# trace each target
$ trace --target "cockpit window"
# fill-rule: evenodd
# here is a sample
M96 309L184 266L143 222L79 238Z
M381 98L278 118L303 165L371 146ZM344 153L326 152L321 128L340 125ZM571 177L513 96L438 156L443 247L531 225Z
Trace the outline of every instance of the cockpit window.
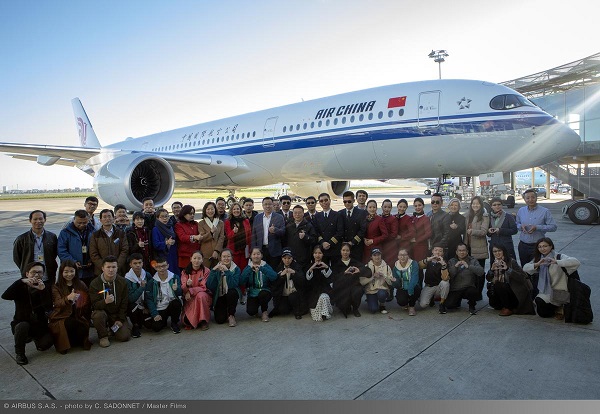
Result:
M534 104L525 98L519 95L511 94L504 95L499 95L493 98L490 102L490 108L497 110L503 110L514 109L523 106L535 106Z

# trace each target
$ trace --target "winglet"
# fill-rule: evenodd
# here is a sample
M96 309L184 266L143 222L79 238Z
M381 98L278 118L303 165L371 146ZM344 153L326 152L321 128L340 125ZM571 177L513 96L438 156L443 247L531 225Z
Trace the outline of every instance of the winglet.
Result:
M81 146L85 148L102 148L95 133L88 117L78 97L71 100L72 105Z

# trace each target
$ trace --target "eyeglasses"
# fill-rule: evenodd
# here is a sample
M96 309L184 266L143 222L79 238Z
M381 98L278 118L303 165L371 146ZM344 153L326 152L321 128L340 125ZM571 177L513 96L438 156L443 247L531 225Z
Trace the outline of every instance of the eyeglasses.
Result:
M351 200L344 200L343 203L346 204L351 204L354 202Z
M314 201L310 201L305 203L308 205L313 205L316 203Z
M441 204L441 201L437 200L431 200L431 204Z
M30 270L29 273L33 275L42 275L45 273L42 271L34 271Z
M284 201L281 203L285 205L286 204L291 204L291 202L289 201Z
M330 200L328 199L319 199L319 203L329 202L328 201Z

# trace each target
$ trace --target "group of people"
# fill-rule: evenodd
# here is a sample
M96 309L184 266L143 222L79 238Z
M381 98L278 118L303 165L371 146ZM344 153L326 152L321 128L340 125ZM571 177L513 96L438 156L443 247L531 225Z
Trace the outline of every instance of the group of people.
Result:
M555 253L554 243L544 235L557 229L549 210L537 205L537 194L531 189L522 194L527 205L514 216L503 211L501 199L491 199L491 214L486 213L482 197L473 197L466 215L460 214L461 200L451 199L445 212L441 194L431 195L431 211L424 213L425 201L419 197L413 199L414 214L407 214L408 202L404 199L397 201L397 214L392 215L392 200L386 199L380 205L363 190L343 193L344 209L333 211L329 194L307 197L304 205L293 205L290 196L262 198L262 213L254 212L254 201L248 198L232 205L227 213L224 198L205 203L200 220L195 220L195 207L176 202L171 205L172 216L165 208L155 209L152 199L143 199L143 211L133 213L131 224L124 206L102 210L96 219L97 198L90 196L57 236L44 228L46 213L38 209L30 213L31 230L16 238L12 256L22 275L1 296L15 302L15 314L12 323L17 364L26 364L25 344L32 339L40 351L54 346L60 354L75 346L90 348L89 330L92 322L101 347L110 347L110 339L124 341L141 336L142 328L157 332L169 326L173 333L191 329L208 330L210 321L235 327L238 302L246 306L246 312L266 322L275 316L293 314L297 320L308 314L315 322L330 319L335 305L344 317L359 316L364 296L369 313L388 313L386 306L393 299L413 317L417 308L426 309L438 302L440 315L466 301L473 316L487 280L488 303L502 315L538 313L542 317L561 317L564 304L568 302L567 275L579 267L577 259ZM519 232L519 264L516 259L512 236Z

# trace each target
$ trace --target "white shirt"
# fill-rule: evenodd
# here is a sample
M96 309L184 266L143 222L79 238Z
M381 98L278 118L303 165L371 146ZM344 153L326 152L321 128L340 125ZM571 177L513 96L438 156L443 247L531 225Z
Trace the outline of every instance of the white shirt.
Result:
M263 245L268 245L268 240L269 230L271 219L273 213L270 213L272 214L268 216L268 218L266 214L263 215Z

